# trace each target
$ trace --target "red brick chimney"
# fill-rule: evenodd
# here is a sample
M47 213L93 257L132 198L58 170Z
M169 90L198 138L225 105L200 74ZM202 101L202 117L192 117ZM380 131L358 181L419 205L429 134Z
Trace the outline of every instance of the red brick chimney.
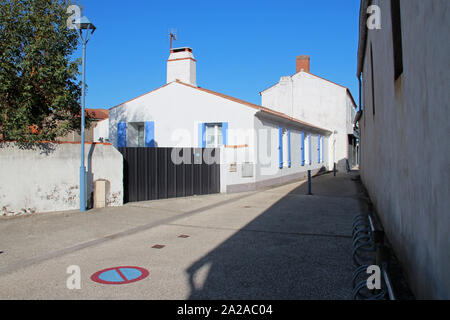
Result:
M301 55L303 56L297 56L296 61L296 71L297 73L301 71L303 71L309 73L310 71L310 57L306 55Z

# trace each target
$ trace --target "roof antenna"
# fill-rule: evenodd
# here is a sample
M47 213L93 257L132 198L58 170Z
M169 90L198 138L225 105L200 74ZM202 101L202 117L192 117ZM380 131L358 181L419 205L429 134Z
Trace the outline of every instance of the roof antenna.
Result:
M169 30L170 44L170 50L172 50L173 46L173 41L176 41L177 39L177 30L175 29L171 29Z

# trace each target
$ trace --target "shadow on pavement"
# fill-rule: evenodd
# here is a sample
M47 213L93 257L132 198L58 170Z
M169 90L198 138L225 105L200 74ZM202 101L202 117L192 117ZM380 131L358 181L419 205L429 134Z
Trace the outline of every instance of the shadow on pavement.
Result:
M189 299L346 299L351 299L351 275L353 271L351 256L352 245L351 240L351 226L353 216L364 209L361 201L356 197L360 191L352 178L355 174L339 174L337 178L329 174L313 178L313 193L316 189L316 195L306 197L307 187L305 183L296 188L256 218L187 269L191 291ZM205 268L207 272L205 281L199 281L198 276Z

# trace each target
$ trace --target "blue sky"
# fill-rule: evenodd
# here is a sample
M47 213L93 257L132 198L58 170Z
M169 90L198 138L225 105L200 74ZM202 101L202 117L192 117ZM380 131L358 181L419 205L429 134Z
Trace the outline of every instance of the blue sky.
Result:
M178 31L178 38L173 47L187 46L192 47L197 61L197 84L202 87L236 97L257 104L261 102L259 92L278 82L281 76L295 74L296 56L304 54L311 56L311 73L348 87L357 100L358 85L356 75L356 62L358 31L359 0L327 0L267 1L263 0L189 1L132 0L128 1L96 0L78 0L84 7L84 13L98 28L88 45L87 57L87 83L89 88L86 100L88 108L110 108L160 86L166 83L166 62L169 55L169 43L168 30L175 27Z

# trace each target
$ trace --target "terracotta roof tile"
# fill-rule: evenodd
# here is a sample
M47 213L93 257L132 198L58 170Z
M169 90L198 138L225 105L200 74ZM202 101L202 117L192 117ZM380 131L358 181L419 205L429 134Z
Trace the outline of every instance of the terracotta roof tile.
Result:
M100 120L108 119L109 117L109 110L103 109L85 109L86 113L88 113L92 118Z
M295 122L302 125L307 126L323 131L330 132L329 130L322 128L316 126L311 124L289 116L280 112L258 105L249 102L227 95L210 90L185 83L177 79L175 82L171 82L160 87L156 89L150 91L133 99L127 101L110 109L110 110L121 106L127 103L137 99L167 86L173 83L176 83L214 95L221 97L225 99L233 101L250 107L261 111L267 113L274 115L287 120Z
M234 97L219 93L214 91L199 87L194 86L177 80L176 82L183 85L190 87L224 98L259 110L291 121L307 126L318 129L324 131L330 132L329 130L322 128L316 126L311 124L289 116L285 114L265 107L248 102Z

